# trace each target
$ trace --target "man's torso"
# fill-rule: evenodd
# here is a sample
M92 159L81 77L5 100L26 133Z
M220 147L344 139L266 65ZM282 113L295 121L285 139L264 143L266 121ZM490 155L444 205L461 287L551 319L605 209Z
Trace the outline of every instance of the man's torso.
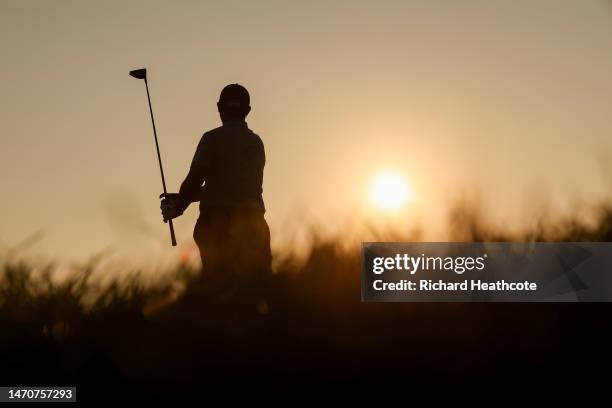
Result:
M262 195L263 171L265 163L265 153L263 144L259 136L250 130L245 121L229 123L205 133L200 142L191 166L201 166L205 175L205 183L202 189L200 199L200 211L224 208L249 209L265 211Z

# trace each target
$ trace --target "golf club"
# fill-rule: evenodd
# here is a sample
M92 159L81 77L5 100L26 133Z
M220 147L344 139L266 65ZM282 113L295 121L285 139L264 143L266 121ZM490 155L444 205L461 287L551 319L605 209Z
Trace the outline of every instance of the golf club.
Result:
M141 68L129 72L130 76L139 79L144 79L149 107L151 119L153 127L157 155L159 163L163 189L164 194L167 194L167 192L164 174L156 130L152 108L147 79L147 73L146 68ZM172 219L170 219L168 222L170 231L172 247L177 245Z

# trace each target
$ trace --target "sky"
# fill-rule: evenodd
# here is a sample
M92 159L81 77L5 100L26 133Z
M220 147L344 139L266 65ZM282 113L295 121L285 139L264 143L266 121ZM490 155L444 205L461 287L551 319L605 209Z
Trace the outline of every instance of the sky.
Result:
M105 248L142 254L167 254L182 250L170 248L166 227L160 220L158 198L161 188L144 84L127 76L129 70L146 66L168 188L175 192L186 173L201 133L220 125L215 103L224 84L239 82L250 90L252 107L247 124L264 139L267 157L263 192L274 240L289 239L296 224L313 221L329 227L360 213L381 221L388 216L369 208L368 186L380 171L392 170L402 175L411 185L413 200L401 215L430 226L439 221L457 193L477 190L498 216L520 224L524 211L544 200L561 212L566 203L606 198L612 178L605 171L612 132L612 8L609 2L556 0L372 1L66 1L0 0L0 87L0 182L2 186L0 247L8 248L41 231L36 249L55 257L84 258ZM194 205L175 224L180 245L189 246L198 208Z

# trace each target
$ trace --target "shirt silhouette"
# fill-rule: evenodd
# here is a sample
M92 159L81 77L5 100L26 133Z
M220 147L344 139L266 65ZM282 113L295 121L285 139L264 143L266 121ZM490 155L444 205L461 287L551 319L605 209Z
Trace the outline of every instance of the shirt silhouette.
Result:
M219 127L204 134L199 143L191 165L194 170L202 174L205 181L200 197L200 209L220 207L247 208L265 211L262 194L263 171L265 163L265 155L263 143L258 135L249 129L246 122L238 120L230 120Z

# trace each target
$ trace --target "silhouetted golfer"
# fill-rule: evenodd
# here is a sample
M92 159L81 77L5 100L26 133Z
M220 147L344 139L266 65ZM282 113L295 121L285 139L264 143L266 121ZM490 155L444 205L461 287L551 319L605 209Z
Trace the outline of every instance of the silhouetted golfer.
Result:
M249 92L240 84L231 84L222 89L217 106L223 126L204 133L198 145L190 169L177 194L162 194L161 208L164 221L180 216L191 202L200 201L200 215L195 226L193 237L199 249L205 273L216 272L248 278L256 278L270 271L270 232L264 216L265 208L262 196L263 171L265 163L264 146L259 136L249 129L245 120L251 109Z

